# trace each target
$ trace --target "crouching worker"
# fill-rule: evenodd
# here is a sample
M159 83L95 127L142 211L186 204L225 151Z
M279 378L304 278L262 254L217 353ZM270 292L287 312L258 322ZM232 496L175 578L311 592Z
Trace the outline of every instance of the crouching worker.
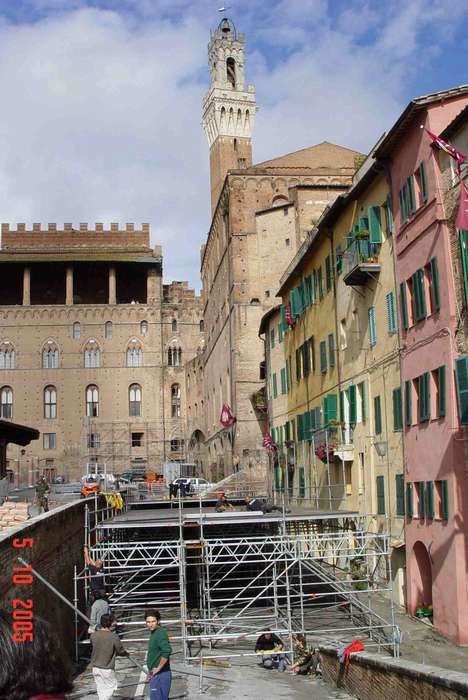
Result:
M299 634L294 637L295 662L291 667L291 671L299 675L307 675L310 673L315 673L315 675L321 675L320 656L317 648L312 650L307 646L305 635Z
M228 501L223 490L218 495L218 499L215 508L216 512L224 512L229 510L234 510L234 506Z
M113 620L112 616L108 614L103 614L100 620L100 629L91 634L92 652L91 661L92 671L96 685L99 700L109 700L118 686L115 670L116 655L127 657L128 653L124 648L118 635L110 630Z
M255 650L257 654L262 655L262 660L261 665L265 668L269 669L276 668L281 672L285 671L286 665L285 654L274 653L284 651L284 646L280 637L270 631L267 631L258 638L256 643Z
M172 676L170 666L170 657L172 650L167 632L160 624L160 613L156 610L148 610L145 615L145 621L150 633L147 657L147 665L149 673L148 677L150 688L150 694L151 700L168 700L172 680Z

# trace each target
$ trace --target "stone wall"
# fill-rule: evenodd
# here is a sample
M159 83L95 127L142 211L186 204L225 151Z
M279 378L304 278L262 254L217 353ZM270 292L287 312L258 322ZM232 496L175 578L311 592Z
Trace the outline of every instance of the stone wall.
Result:
M460 700L468 696L468 674L420 664L403 659L390 658L364 652L352 655L349 665L345 668L339 664L335 647L321 644L320 648L324 680L344 689L361 700L395 700L415 700Z
M19 502L17 503L9 501L0 506L0 533L5 534L7 531L17 527L22 523L28 519L28 502Z

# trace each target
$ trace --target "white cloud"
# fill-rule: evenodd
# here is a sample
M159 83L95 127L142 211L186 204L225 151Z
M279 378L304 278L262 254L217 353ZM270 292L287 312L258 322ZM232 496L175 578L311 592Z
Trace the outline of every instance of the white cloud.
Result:
M188 279L198 287L199 249L210 223L208 149L201 126L201 101L207 86L206 48L210 31L219 19L210 0L195 3L181 0L122 0L119 12L117 3L106 2L113 10L85 7L85 0L33 0L34 9L41 14L31 24L0 22L0 83L2 91L0 126L0 219L11 222L151 222L153 243L163 244L166 279ZM259 110L254 139L254 154L257 162L325 139L367 150L402 108L409 65L421 49L421 32L436 28L443 41L450 40L464 10L451 8L448 2L398 2L390 6L358 0L346 4L341 11L321 0L278 0L269 2L239 0L233 11L238 30L247 32L248 51L247 80L256 83Z

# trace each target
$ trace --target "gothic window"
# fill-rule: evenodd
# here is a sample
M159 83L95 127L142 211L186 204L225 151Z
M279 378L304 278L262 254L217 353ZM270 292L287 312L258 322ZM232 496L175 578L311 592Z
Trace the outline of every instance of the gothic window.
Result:
M138 384L132 384L129 388L129 416L141 416L141 407L142 395L141 386Z
M0 391L0 418L5 419L12 419L13 397L13 393L12 388L8 386L3 386Z
M183 449L184 444L184 440L180 438L174 438L176 439L171 439L170 444L170 451L173 452L181 452Z
M80 322L74 322L72 328L72 335L73 339L79 339L81 336L81 326Z
M133 338L130 342L127 349L127 367L141 367L143 363L143 353L141 345L137 339Z
M231 57L229 57L226 62L227 81L230 83L233 89L236 89L236 67L235 60Z
M111 321L109 321L105 323L105 338L107 339L111 339L113 335L113 325Z
M173 384L171 387L171 417L175 418L179 418L181 415L181 393L180 384Z
M59 364L59 350L54 340L48 340L44 346L42 352L42 368L47 369L54 369L58 368Z
M140 332L142 336L146 336L148 333L148 322L145 320L140 322Z
M200 332L204 332L204 321L202 320L200 320L199 325L199 330Z
M99 391L97 385L89 385L86 389L86 413L87 417L98 417L99 413Z
M172 346L168 348L168 366L182 366L182 349L179 347Z
M85 368L96 368L101 366L101 354L99 346L96 340L90 339L86 344L84 351L84 363Z
M172 332L177 332L177 321L178 320L174 319L172 321Z
M9 341L5 341L0 344L0 369L15 369L15 352L14 347Z
M55 419L57 416L57 394L55 386L46 386L44 390L44 418L49 419Z

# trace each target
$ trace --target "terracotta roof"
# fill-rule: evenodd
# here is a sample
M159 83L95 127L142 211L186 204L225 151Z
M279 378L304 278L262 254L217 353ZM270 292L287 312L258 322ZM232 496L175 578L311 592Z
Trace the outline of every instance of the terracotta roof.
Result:
M355 169L355 157L363 155L357 151L325 141L324 142L256 164L252 167L257 168L299 167L318 168L328 168L336 172L337 169L344 167Z

